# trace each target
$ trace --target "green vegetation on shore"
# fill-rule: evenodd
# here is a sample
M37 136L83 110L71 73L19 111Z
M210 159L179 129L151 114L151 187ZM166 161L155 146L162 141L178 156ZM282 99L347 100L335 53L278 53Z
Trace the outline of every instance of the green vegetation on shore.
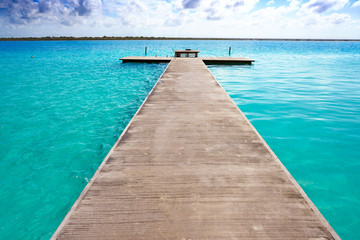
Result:
M21 37L17 38L13 37L0 38L0 41L56 41L79 40L246 40L269 41L360 41L360 39L297 39L275 38L190 38L168 37L146 37L142 36L138 37L133 37L129 36L123 37L108 36L98 37L66 37L68 36L52 37L48 36L46 37Z

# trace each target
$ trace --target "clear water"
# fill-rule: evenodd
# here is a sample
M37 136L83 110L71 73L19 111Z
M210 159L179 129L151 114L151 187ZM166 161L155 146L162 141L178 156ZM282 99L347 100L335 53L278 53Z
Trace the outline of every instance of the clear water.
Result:
M49 239L120 134L165 68L166 64L121 64L118 58L131 55L143 55L145 45L150 56L161 56L172 55L172 50L188 48L201 49L201 56L228 56L228 47L232 46L232 56L245 56L257 60L253 66L208 66L215 76L246 115L340 236L344 239L360 239L358 228L360 224L360 176L360 42L290 42L246 41L65 41L61 42L0 42L0 162L0 239Z

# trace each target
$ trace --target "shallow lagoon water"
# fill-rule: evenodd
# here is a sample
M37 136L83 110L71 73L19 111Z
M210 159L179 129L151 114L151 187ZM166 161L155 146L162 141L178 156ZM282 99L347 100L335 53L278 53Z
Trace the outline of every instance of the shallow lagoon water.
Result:
M1 88L0 103L0 162L0 212L0 239L49 239L148 93L165 68L167 64L121 64L118 58L130 55L143 55L145 45L149 56L161 56L172 55L172 50L188 48L201 50L201 56L228 56L228 46L232 47L232 56L250 57L257 61L251 66L209 66L210 70L263 137L343 240L360 238L358 230L360 211L359 171L360 165L360 42L282 42L260 41L55 41L51 42L0 42L0 84Z

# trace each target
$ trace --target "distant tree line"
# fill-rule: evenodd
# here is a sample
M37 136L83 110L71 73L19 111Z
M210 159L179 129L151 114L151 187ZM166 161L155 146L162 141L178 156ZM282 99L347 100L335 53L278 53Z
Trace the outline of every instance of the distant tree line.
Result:
M18 38L16 37L0 38L1 41L48 41L69 40L147 40L158 39L162 39L166 40L172 38L164 38L158 37L160 38L150 37L142 37L144 36L136 37L127 36L125 37L105 36L101 37L82 37L62 36L57 37L51 36L48 36L44 37L22 37Z
M360 39L297 39L275 38L190 38L168 37L149 37L141 36L135 37L131 36L119 37L114 36L92 37L83 37L61 36L57 37L51 36L47 36L45 37L19 37L21 38L14 37L0 38L0 41L51 41L84 40L246 40L269 41L360 41Z

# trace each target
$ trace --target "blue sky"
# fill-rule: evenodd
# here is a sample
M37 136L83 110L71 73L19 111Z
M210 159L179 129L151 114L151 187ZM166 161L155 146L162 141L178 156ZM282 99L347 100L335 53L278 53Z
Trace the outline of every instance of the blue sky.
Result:
M145 1L135 0L0 0L0 37L57 36L129 36L182 37L223 37L246 38L309 38L360 39L360 0L149 0Z

